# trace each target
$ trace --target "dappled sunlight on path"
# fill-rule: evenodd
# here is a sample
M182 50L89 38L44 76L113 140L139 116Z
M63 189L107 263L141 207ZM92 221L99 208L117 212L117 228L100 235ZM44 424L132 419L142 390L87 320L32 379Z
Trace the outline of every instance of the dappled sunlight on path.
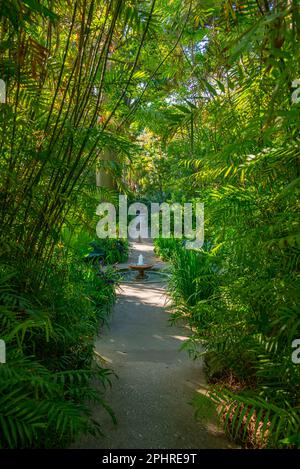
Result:
M96 342L96 350L107 362L107 366L111 367L118 376L119 380L113 380L112 390L108 394L108 400L116 415L119 424L115 427L103 412L95 409L95 416L103 425L105 439L97 439L90 437L84 439L76 446L84 448L228 448L232 446L213 423L205 427L194 419L194 408L189 404L199 389L205 389L205 379L201 363L191 361L186 353L179 350L188 333L187 328L170 325L168 312L166 307L167 301L164 286L152 284L123 284L118 293L118 300L113 313L110 325ZM151 244L144 245L135 243L129 262L141 253L148 259L154 260L153 248Z

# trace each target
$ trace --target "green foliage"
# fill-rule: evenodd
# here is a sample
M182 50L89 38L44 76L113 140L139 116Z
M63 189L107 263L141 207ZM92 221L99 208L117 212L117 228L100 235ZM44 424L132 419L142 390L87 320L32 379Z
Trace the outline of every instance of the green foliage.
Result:
M152 201L205 202L205 235L212 245L198 252L185 250L176 240L156 240L157 253L173 263L170 290L173 300L173 320L184 318L190 325L192 334L186 345L194 358L204 354L210 381L225 384L221 390L217 385L210 395L228 431L246 443L252 437L254 446L299 446L299 366L291 362L291 342L300 336L299 307L299 176L299 103L292 103L293 81L300 78L300 18L298 2L289 0L193 1L83 1L9 0L0 3L0 70L7 86L7 102L0 105L0 223L0 335L8 344L8 363L0 367L0 406L1 444L4 448L51 447L67 445L83 432L96 432L99 428L93 424L87 400L96 401L110 411L102 397L91 385L96 380L106 386L108 373L94 363L93 340L114 302L114 287L118 280L112 268L97 270L97 265L83 261L95 236L95 208L100 201L116 202L116 188L136 199L139 195ZM90 257L113 263L125 260L126 244L106 240L97 242ZM113 189L93 188L96 168L112 177Z
M101 405L103 400L102 393L96 394L91 386L91 379L103 384L109 381L108 371L95 366L94 370L70 370L67 375L49 370L31 357L27 357L19 350L9 347L8 351L9 361L0 368L1 383L0 388L0 396L1 448L52 447L61 447L71 443L83 433L101 434L101 426L92 420L89 403L93 402Z
M121 263L126 261L128 257L128 240L105 238L107 239L98 239L90 243L90 244L93 249L85 258L85 260L93 262L97 262L101 261L107 264Z
M163 238L162 237L154 239L155 252L161 259L165 261L169 261L176 253L179 247L181 246L182 242L181 240L176 239L172 237L168 238Z
M91 418L90 401L96 402L111 412L103 397L103 390L94 389L96 381L102 386L107 384L108 372L94 363L94 339L106 319L115 298L115 288L118 278L112 268L103 269L82 260L90 251L89 243L94 240L96 224L95 208L102 201L116 202L116 188L127 191L121 175L136 148L123 127L124 119L131 115L144 81L152 76L159 59L151 53L159 31L167 36L177 18L171 20L165 8L154 10L155 2L92 1L44 0L0 1L0 79L5 81L7 98L5 103L0 103L0 223L0 337L6 341L8 362L0 367L0 408L1 447L8 448L62 447L73 441L82 433L99 431L99 425ZM93 246L103 253L103 260L108 263L120 262L126 259L127 247L126 242L105 240ZM95 187L96 171L106 166L115 178L113 188ZM105 153L114 155L111 161L105 162ZM164 23L163 18L168 18L168 27Z
M137 175L142 174L140 189L144 196L148 193L153 197L153 181L159 181L158 200L162 193L169 200L183 203L195 199L205 204L205 238L210 240L212 247L202 252L189 252L158 240L158 251L173 263L170 291L173 299L173 319L185 319L191 327L191 337L184 346L194 358L204 355L209 378L215 386L210 396L216 404L225 427L245 444L250 446L299 447L299 398L300 367L292 362L292 341L300 337L299 304L300 299L299 252L299 103L292 103L292 82L300 77L299 18L299 3L282 0L277 2L246 0L237 2L199 2L192 16L194 23L181 41L182 66L180 70L181 78L166 100L156 99L140 111L141 119L146 128L143 133L143 157L154 174L144 176L137 161L136 165ZM205 24L205 41L197 38L201 21ZM197 405L199 410L204 405L201 397Z
M107 315L114 300L114 277L107 271L104 276L98 276L95 271L84 264L73 264L74 258L56 263L42 288L35 288L32 280L24 290L25 272L18 271L18 261L14 267L1 265L0 286L0 336L5 340L7 347L7 363L0 365L0 396L1 448L49 447L61 447L69 444L83 433L99 434L103 433L100 423L93 420L90 406L92 402L104 407L114 417L112 412L104 399L104 390L110 383L111 371L100 366L96 361L94 355L94 338Z
M176 251L172 258L172 275L170 283L170 289L175 302L180 304L181 302L189 308L195 306L200 300L206 300L211 297L214 293L216 281L215 276L216 264L215 266L212 260L213 255L203 251L200 252L183 248Z
M299 408L293 408L286 402L286 408L280 407L257 396L253 393L243 394L238 395L227 390L216 388L207 395L200 395L195 398L194 403L197 409L197 417L211 418L213 414L212 402L217 407L219 415L224 423L225 430L236 440L246 445L254 447L268 447L277 446L284 448L299 447L300 443L298 430L300 425ZM201 411L204 406L209 407L206 415Z

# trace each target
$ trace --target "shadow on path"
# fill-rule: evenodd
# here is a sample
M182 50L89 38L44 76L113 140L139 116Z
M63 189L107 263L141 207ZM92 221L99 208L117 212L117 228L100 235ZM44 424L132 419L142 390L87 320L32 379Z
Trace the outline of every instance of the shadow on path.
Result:
M194 419L194 409L189 403L197 391L205 386L205 378L200 361L192 362L185 352L179 352L180 346L186 338L188 331L185 327L169 326L169 315L165 307L166 296L162 285L146 285L123 284L118 294L118 300L113 312L110 325L96 341L96 349L118 376L119 380L113 380L112 390L107 392L107 398L116 416L119 425L115 426L101 408L94 411L94 416L103 426L105 437L100 439L89 437L82 439L75 447L80 448L105 448L109 449L144 448L191 448L227 448L234 447L217 428L213 423L205 427ZM153 256L153 252L148 247L145 256ZM141 245L138 253L143 252ZM135 251L131 255L137 257Z

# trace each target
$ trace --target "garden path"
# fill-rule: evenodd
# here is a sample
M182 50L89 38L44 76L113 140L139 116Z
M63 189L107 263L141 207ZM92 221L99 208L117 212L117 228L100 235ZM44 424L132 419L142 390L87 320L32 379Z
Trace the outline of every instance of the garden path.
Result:
M116 449L135 448L170 448L174 449L211 448L228 448L233 447L214 423L204 425L194 419L195 409L189 404L196 392L205 390L205 378L201 363L192 361L185 351L178 351L189 332L184 326L170 326L165 289L163 284L141 284L129 283L122 284L118 293L118 299L111 318L109 327L105 328L96 342L96 350L119 377L113 380L112 389L107 391L107 400L114 411L118 422L117 426L113 425L108 415L103 415L103 410L95 409L94 417L102 423L105 434L104 438L85 437L75 446L82 448ZM138 255L142 253L145 261L163 267L163 263L154 257L153 246L150 242L133 243L128 262L137 262Z

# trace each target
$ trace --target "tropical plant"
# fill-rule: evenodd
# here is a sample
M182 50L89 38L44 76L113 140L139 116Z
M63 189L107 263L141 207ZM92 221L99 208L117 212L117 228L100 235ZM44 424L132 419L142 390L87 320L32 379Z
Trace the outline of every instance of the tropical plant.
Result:
M106 408L114 419L113 414L104 399L104 390L110 383L111 371L102 367L94 358L94 337L98 330L99 324L104 320L114 299L114 287L102 278L97 277L83 265L75 268L71 264L62 266L50 275L47 284L43 289L34 291L31 284L25 291L21 286L27 278L10 266L1 265L0 286L0 334L7 346L7 363L0 366L1 438L1 448L44 447L59 447L72 443L83 431L98 435L103 432L100 423L93 420L90 405L93 402ZM103 389L95 389L95 383L99 383Z
M182 244L182 240L171 237L169 238L157 237L154 241L155 248L155 252L158 256L162 258L162 260L169 261L176 253L178 249Z
M212 246L206 253L177 250L171 258L173 267L170 285L175 319L185 318L191 326L191 336L185 346L196 358L204 355L209 378L215 386L210 395L219 409L222 420L232 434L241 437L243 443L258 446L299 446L299 365L292 362L292 342L300 336L299 303L299 103L292 99L294 81L300 76L299 19L299 2L280 0L275 2L246 0L217 2L197 4L199 10L192 12L195 23L181 42L183 60L180 84L169 98L168 105L159 99L139 111L149 118L143 137L146 157L149 161L148 143L155 139L157 157L167 162L167 175L162 171L151 179L162 177L161 185L172 201L198 200L205 203L205 236ZM204 403L198 399L198 411ZM196 28L204 22L205 28ZM147 190L147 183L143 188L144 195ZM148 189L153 192L150 180ZM155 154L152 159L155 168Z
M0 103L0 192L1 210L0 257L2 289L0 299L0 335L7 345L7 363L1 366L0 404L1 445L5 448L65 446L85 431L94 432L99 426L93 422L88 401L92 400L109 409L100 393L92 385L97 381L106 385L108 372L95 364L94 340L115 299L116 274L110 269L103 271L82 261L89 248L87 244L95 238L95 209L101 200L116 200L116 189L124 189L121 174L136 147L129 139L123 125L136 108L141 85L159 68L160 56L145 66L160 31L168 36L176 19L170 20L165 8L156 9L156 1L89 0L85 1L52 0L8 1L0 2L0 77L6 84L6 103ZM112 262L125 259L126 245L118 242L114 248L108 241L105 245L105 261ZM99 170L112 173L115 180L112 188L94 187ZM168 17L167 28L160 19Z

